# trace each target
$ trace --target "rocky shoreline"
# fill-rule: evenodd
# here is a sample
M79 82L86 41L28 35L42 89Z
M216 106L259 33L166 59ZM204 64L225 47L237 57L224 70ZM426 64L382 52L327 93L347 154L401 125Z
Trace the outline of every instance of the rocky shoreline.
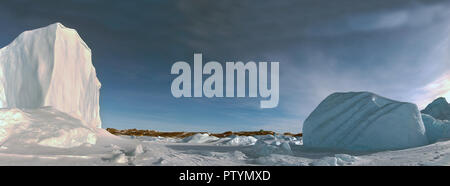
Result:
M245 131L235 132L229 131L221 133L196 132L164 132L152 130L148 130L128 129L120 130L112 128L107 128L106 130L112 134L117 135L141 136L163 137L182 138L188 137L196 134L203 133L207 133L211 136L213 136L221 138L231 136L233 135L238 136L245 136L266 135L275 135L276 133L272 131L267 131L263 130L257 131ZM294 133L285 133L282 135L297 137L301 137L303 133L292 134Z

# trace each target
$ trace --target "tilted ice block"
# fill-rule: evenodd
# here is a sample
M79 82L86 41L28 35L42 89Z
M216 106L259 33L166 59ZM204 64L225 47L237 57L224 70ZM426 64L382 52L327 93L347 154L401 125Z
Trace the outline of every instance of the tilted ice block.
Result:
M368 92L352 92L348 93L335 93L329 96L323 101L319 105L309 116L304 122L303 131L303 145L309 147L342 150L371 151L401 149L420 146L428 144L424 126L419 110L415 104L394 101Z
M450 120L450 105L444 97L441 97L436 99L431 103L423 110L421 112L429 115L436 119L441 120Z
M101 127L101 121L99 113L99 92L101 85L96 75L96 72L91 60L91 50L80 37L76 30L67 28L59 23L55 23L46 27L24 32L17 37L12 43L0 50L0 108L24 108L28 109L37 108L44 106L50 106L78 118L91 127Z

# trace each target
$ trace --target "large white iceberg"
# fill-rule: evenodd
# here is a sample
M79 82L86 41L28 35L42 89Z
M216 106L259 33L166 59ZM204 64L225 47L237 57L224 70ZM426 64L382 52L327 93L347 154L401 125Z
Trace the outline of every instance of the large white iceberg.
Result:
M67 28L59 23L55 23L46 27L24 32L17 37L12 43L0 50L0 108L10 108L33 109L39 108L45 106L51 106L56 109L81 119L86 126L101 128L101 123L99 112L99 90L101 85L96 75L96 72L91 60L91 51L78 34L76 30Z
M350 92L348 93L335 93L329 96L323 101L319 105L309 116L305 121L303 127L303 143L305 147L358 151L371 151L401 149L420 146L428 144L428 141L420 112L415 104L400 102L388 99L369 92Z

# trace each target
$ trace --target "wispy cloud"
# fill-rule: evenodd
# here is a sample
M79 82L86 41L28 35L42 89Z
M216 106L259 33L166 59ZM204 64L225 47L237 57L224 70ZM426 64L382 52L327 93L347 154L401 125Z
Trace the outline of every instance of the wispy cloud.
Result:
M407 5L404 7L395 9L374 11L367 13L362 13L343 16L324 23L317 23L308 29L306 33L310 35L315 36L350 34L357 32L383 31L395 29L414 29L418 27L422 27L442 21L446 21L450 15L449 4L439 4L425 5L418 3L417 4Z
M414 98L420 108L424 108L435 99L439 97L444 97L448 100L450 100L450 71L448 71L448 72L439 77L435 80L431 82L423 87L420 88L416 91L418 92Z

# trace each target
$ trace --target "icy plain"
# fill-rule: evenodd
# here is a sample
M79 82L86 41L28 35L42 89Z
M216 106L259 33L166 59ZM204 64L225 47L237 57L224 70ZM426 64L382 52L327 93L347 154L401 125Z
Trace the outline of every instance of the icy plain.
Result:
M149 137L113 136L104 132L103 136L98 137L96 145L86 145L70 148L62 148L37 146L26 148L6 148L0 147L0 165L138 165L165 166L188 165L220 165L224 166L237 165L260 165L323 166L382 165L450 165L450 141L439 141L431 145L401 150L370 153L356 153L341 151L321 151L307 148L303 146L300 139L280 135L256 136L258 143L253 145L227 145L226 140L220 139L203 143L187 143L180 139L156 137Z

